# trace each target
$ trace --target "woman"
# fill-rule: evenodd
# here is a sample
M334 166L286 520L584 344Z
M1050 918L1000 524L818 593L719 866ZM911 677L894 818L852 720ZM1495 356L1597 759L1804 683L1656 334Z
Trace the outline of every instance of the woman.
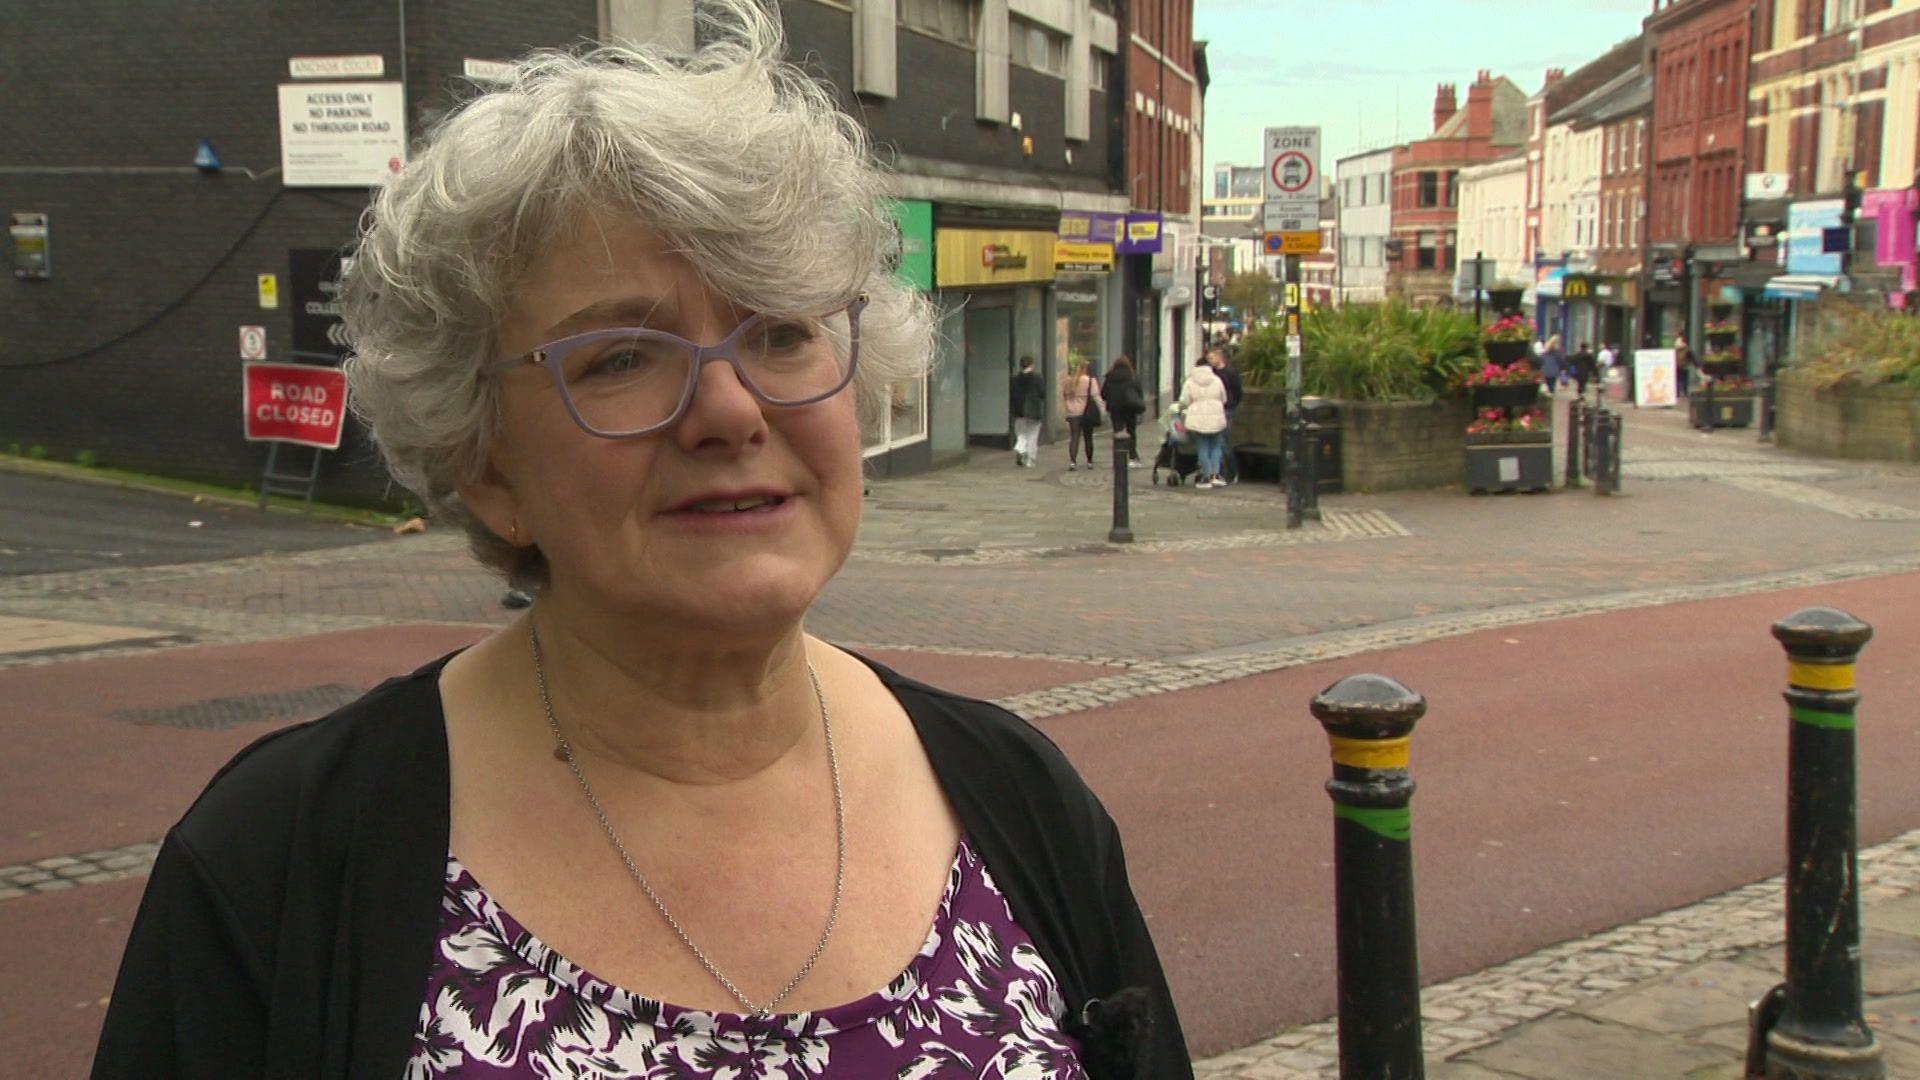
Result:
M1068 370L1061 376L1058 386L1058 404L1062 415L1067 418L1069 426L1069 472L1078 469L1078 457L1083 442L1088 468L1095 468L1093 433L1099 422L1097 415L1090 418L1085 414L1099 387L1087 361L1076 356L1069 361Z
M1227 420L1225 405L1227 397L1225 387L1209 363L1195 364L1184 381L1178 402L1183 411L1183 423L1194 440L1199 461L1196 488L1225 487L1222 468Z
M1137 423L1145 408L1145 400L1130 358L1123 353L1115 358L1101 388L1101 396L1112 419L1113 429L1116 436L1124 429L1128 439L1130 467L1138 467L1142 463L1138 452Z
M1016 467L1033 468L1037 457L1038 441L1044 417L1044 388L1033 357L1024 355L1019 362L1019 371L1010 382L1010 406L1015 434Z
M1541 365L1543 378L1549 394L1557 393L1565 367L1565 356L1560 337L1556 334L1548 337L1541 352Z
M1693 377L1695 365L1693 353L1684 336L1676 336L1674 346L1677 389L1678 396L1683 398L1688 397L1694 381Z
M1049 740L1005 711L921 685L805 634L806 611L851 551L861 507L861 420L882 416L890 384L924 369L933 337L930 307L886 268L891 225L859 131L803 73L779 61L779 31L749 0L730 0L704 27L696 56L648 50L536 56L448 119L370 208L344 296L355 401L397 477L467 532L482 563L537 585L532 609L475 646L386 683L330 717L267 735L228 764L163 843L131 935L96 1057L95 1076L555 1076L1190 1075L1178 1022L1126 873L1115 825Z

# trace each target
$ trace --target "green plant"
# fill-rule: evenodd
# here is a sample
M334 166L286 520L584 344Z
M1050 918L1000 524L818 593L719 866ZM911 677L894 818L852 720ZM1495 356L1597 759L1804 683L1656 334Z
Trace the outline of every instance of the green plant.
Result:
M98 457L93 451L84 449L77 452L74 459L77 465L88 468L92 468L98 464Z
M1266 323L1252 329L1246 333L1235 356L1235 366L1245 384L1252 387L1279 386L1284 384L1287 353L1284 327L1277 323Z
M8 446L8 454L14 456L20 456L23 451L22 445L17 442L11 442Z
M1351 304L1314 313L1303 325L1303 392L1338 399L1376 401L1431 400L1455 388L1466 374L1480 367L1481 330L1471 315L1446 308L1416 308L1398 301L1381 304Z
M46 460L49 455L45 446L36 444L28 448L26 456L33 460Z
M1846 304L1832 304L1819 308L1814 329L1799 354L1810 358L1794 365L1810 373L1817 388L1825 390L1849 381L1864 384L1887 383L1920 386L1920 319L1886 309L1865 309Z

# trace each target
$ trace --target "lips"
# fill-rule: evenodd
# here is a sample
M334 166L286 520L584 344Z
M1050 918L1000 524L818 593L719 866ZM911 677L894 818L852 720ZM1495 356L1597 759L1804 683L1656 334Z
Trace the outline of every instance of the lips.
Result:
M676 504L669 512L714 515L765 512L783 505L789 497L785 493L768 490L750 490L746 491L712 492L704 493Z

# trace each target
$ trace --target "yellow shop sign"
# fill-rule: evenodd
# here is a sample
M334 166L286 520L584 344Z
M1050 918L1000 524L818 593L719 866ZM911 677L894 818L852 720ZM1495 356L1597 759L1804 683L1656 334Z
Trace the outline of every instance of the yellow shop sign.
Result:
M1115 258L1113 243L1094 243L1059 240L1054 244L1054 261L1057 274L1103 274L1112 272Z
M1055 234L1050 232L1010 230L940 229L936 231L936 284L941 287L1049 282L1055 277Z

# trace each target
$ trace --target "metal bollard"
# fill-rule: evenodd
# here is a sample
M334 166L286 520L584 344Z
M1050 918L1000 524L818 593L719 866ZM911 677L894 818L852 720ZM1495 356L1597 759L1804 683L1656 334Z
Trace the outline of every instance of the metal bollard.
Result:
M1771 629L1789 656L1789 752L1786 899L1786 982L1755 1007L1755 1029L1772 1020L1770 1030L1754 1030L1747 1071L1775 1080L1877 1080L1885 1076L1882 1050L1864 1018L1859 946L1859 907L1856 873L1856 829L1855 661L1872 634L1871 626L1835 608L1808 608L1781 619ZM1757 1049L1765 1062L1752 1060Z
M1326 787L1335 805L1335 859L1339 1003L1337 1028L1342 1080L1424 1080L1410 837L1410 799L1415 787L1407 772L1410 732L1426 710L1425 699L1392 679L1372 674L1344 678L1314 698L1310 710L1329 735L1334 769Z
M1775 382L1771 377L1761 381L1759 401L1758 441L1762 443L1770 443L1774 441L1775 405Z
M1131 454L1132 440L1126 432L1116 428L1112 437L1114 475L1112 523L1108 536L1109 543L1131 543L1134 539L1130 526L1129 458Z
M1594 419L1593 459L1594 493L1601 495L1618 495L1621 485L1621 465L1623 420L1620 415L1604 410Z
M1585 409L1582 415L1581 435L1582 443L1582 475L1590 480L1595 474L1596 446L1601 417L1606 413L1604 402L1596 397L1596 401Z
M1582 463L1582 448L1588 424L1587 407L1582 398L1576 397L1568 406L1568 428L1564 483L1568 489L1581 487Z

